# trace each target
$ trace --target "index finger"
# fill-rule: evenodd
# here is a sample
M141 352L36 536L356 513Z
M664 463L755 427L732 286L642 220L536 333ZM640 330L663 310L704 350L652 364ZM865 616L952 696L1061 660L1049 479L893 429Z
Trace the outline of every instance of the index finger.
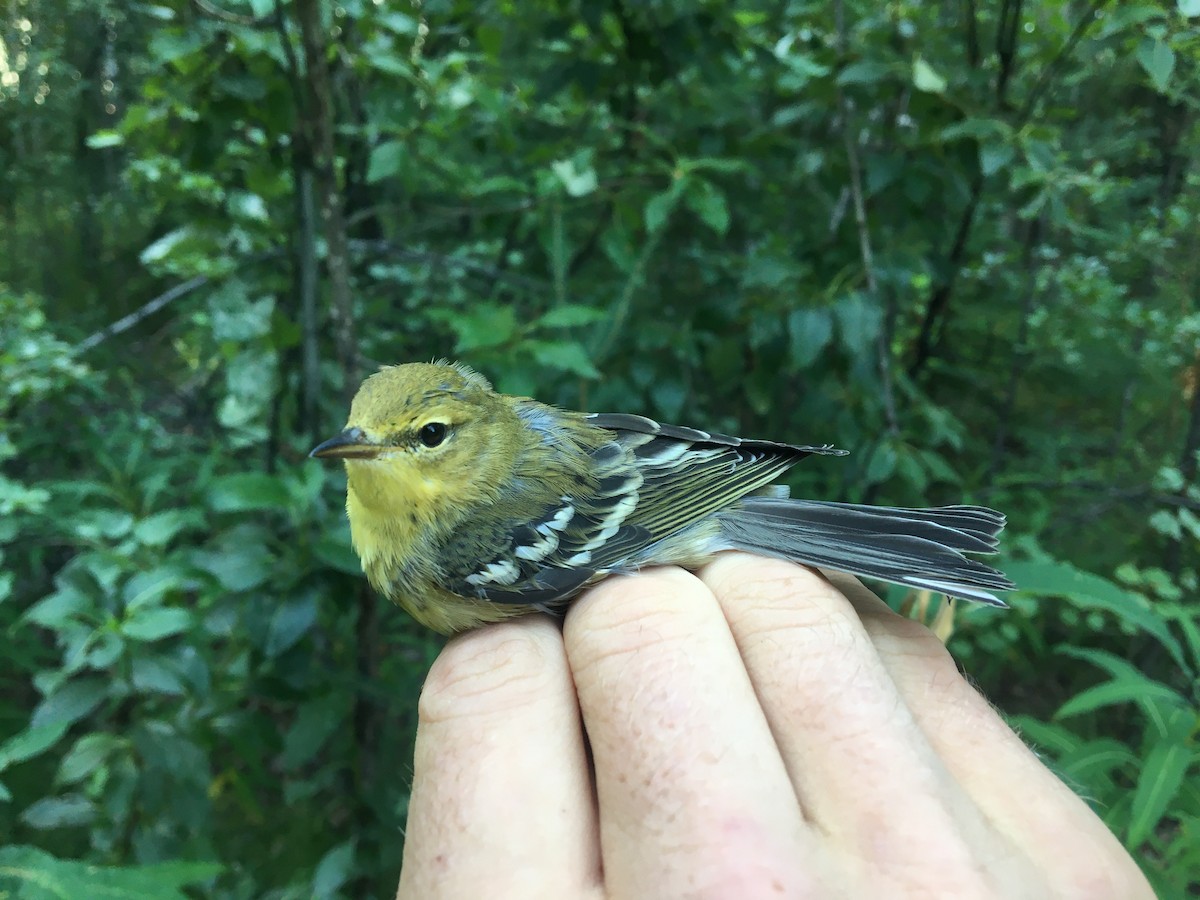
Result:
M398 898L481 897L481 890L494 897L574 897L598 894L600 879L599 845L588 762L573 685L559 629L547 618L495 625L455 638L443 650L429 673L420 700L413 783Z

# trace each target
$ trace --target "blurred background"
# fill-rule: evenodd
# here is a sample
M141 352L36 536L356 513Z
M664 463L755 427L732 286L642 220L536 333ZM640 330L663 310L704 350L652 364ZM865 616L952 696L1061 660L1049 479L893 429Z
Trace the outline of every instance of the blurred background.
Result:
M377 364L450 357L475 365L503 388L578 409L634 412L738 434L851 448L848 460L807 460L791 478L798 495L893 504L986 503L1009 513L1003 566L1020 586L1009 611L940 608L940 599L890 592L889 601L935 626L973 679L1128 845L1164 897L1200 891L1200 780L1197 776L1200 381L1199 0L1049 2L497 2L346 0L1 0L0 42L0 885L13 896L390 897L402 854L417 693L440 642L369 592L348 544L341 470L306 460L307 449L342 426L350 393Z

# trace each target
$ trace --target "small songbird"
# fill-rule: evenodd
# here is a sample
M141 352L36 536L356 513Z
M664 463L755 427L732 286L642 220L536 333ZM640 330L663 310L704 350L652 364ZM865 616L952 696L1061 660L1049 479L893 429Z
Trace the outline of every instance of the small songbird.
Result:
M803 446L748 439L660 423L638 415L567 412L528 398L499 395L484 377L464 365L443 362L387 367L366 379L353 400L346 429L313 449L311 457L344 459L348 478L347 510L353 543L371 585L427 626L445 635L537 610L561 615L580 590L608 575L663 564L697 568L722 550L742 550L1001 606L993 592L1015 587L1001 572L963 554L995 552L1005 516L984 507L896 508L788 498L788 487L769 483L807 455L844 456L831 445Z

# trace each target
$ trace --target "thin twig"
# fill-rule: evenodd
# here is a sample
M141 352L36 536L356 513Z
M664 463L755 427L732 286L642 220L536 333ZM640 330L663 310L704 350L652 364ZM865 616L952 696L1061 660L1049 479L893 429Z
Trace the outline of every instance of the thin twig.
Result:
M90 350L107 339L127 331L172 302L206 284L210 280L208 276L196 276L169 289L151 300L135 311L114 322L80 342L75 349L75 353L79 354Z
M1107 5L1110 0L1095 0L1087 12L1077 23L1067 41L1052 61L1044 68L1022 107L1016 121L1016 128L1023 126L1030 118L1038 101L1049 86L1051 79L1082 38L1088 29L1097 19L1097 13Z

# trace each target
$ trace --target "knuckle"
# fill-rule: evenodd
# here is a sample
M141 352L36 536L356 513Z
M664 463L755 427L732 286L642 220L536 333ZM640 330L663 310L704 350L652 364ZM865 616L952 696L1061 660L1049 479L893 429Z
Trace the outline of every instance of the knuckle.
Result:
M817 572L800 564L743 553L725 553L704 569L702 577L718 597L730 599L732 608L726 613L750 606L828 606L836 593Z
M931 679L939 681L949 676L960 680L956 662L946 646L930 629L920 622L893 614L889 614L867 625L874 641L882 653L892 658L899 664L913 667L927 672Z
M634 577L610 578L593 589L573 607L568 615L564 631L568 656L577 679L595 669L605 669L686 637L704 592L696 590L698 583L694 577L678 568L660 568L641 573Z
M1050 878L1055 896L1093 900L1148 900L1155 895L1142 872L1128 855L1116 851L1111 836L1105 834L1102 840L1077 840L1074 847L1063 848L1050 868Z
M495 626L466 635L448 644L431 667L418 702L419 721L430 723L487 715L503 714L533 702L553 687L554 679L564 666L554 665L555 643L561 657L561 641L549 634L541 634L528 623L513 623ZM556 630L547 622L544 627L545 631Z

